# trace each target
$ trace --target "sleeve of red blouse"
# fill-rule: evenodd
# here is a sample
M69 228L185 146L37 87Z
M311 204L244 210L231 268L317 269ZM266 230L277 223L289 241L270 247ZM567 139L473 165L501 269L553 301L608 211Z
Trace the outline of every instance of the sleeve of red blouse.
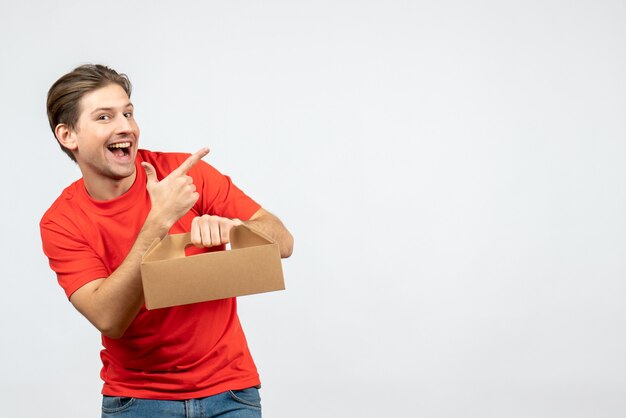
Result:
M261 206L236 186L228 176L224 175L207 163L203 161L199 161L189 173L197 179L196 185L201 196L196 206L199 213L219 216L229 218L237 218L243 220L249 220L251 216L259 210Z
M79 233L71 231L48 219L44 218L40 223L40 228L43 250L49 260L50 267L56 272L58 282L64 290L68 298L77 290L88 282L108 276L108 272L101 259L81 237Z

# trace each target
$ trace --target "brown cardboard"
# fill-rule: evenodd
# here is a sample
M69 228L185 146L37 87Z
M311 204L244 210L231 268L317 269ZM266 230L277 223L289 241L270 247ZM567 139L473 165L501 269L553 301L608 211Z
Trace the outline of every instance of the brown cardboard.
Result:
M246 226L242 225L232 228L230 235L230 250L213 252L185 257L185 248L191 242L189 233L170 235L161 240L156 240L144 254L141 265L141 271L146 308L153 309L279 290L285 289L280 256L278 245L261 233Z

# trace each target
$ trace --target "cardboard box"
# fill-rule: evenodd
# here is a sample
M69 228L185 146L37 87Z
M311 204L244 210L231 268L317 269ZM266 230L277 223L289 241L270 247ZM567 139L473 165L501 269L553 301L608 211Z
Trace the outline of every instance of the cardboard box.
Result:
M144 254L141 265L141 271L146 308L153 309L266 292L281 290L285 290L279 247L270 238L246 226L242 225L233 228L230 233L230 250L205 253L191 256L185 256L185 249L191 242L189 233L170 235L161 240L156 240Z

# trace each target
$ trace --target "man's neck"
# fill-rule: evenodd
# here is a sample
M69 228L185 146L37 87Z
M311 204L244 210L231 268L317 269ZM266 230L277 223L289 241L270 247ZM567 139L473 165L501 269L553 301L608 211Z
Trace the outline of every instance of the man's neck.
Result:
M96 200L105 201L114 199L126 193L133 185L137 175L136 171L130 176L119 180L108 178L98 177L89 179L83 176L85 187L89 195Z

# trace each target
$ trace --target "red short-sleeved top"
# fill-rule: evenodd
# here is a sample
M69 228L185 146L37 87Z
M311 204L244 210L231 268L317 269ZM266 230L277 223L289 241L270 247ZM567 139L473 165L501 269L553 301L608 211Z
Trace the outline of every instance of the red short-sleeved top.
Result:
M101 376L104 381L102 393L106 395L158 399L184 399L208 396L232 389L241 389L259 384L259 377L238 318L235 298L147 311L144 306L121 338L115 340L102 335L103 349L100 354L103 364ZM60 284L69 298L80 287L93 280L108 277L122 262L130 250L150 210L150 199L146 187L146 174L140 163L145 160L155 167L159 179L163 178L188 158L189 154L175 153L162 153L139 150L136 162L137 175L134 183L124 195L109 201L96 201L88 195L82 179L67 187L44 215L40 223L43 248ZM195 206L171 228L170 233L189 232L193 217L204 214L247 220L261 207L234 185L230 179L205 162L200 161L188 172L201 196ZM224 248L198 249L192 246L192 251L216 251Z

